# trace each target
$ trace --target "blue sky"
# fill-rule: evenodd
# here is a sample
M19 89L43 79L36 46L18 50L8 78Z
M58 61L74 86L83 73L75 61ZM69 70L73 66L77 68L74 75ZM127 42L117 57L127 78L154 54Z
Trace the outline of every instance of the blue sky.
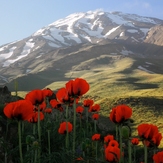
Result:
M57 20L65 17L72 13L79 12L86 12L91 10L102 9L109 12L112 11L120 11L126 13L130 13L137 14L143 16L148 16L163 19L163 0L0 0L0 46L6 43L8 43L25 38L31 35L36 31L45 26L52 23Z

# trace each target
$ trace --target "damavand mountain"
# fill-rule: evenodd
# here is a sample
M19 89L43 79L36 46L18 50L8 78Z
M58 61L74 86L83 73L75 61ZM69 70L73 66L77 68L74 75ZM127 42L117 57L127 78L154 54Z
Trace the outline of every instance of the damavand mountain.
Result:
M109 66L113 68L117 62L124 64L119 61L129 58L131 58L136 61L139 60L139 62L133 62L132 67L132 71L137 70L145 71L150 74L154 73L161 74L163 73L162 63L163 59L163 20L157 19L158 18L145 17L133 14L128 14L120 12L106 12L99 10L96 11L91 11L84 13L75 13L70 15L65 18L58 20L47 26L40 29L27 38L0 46L0 85L8 85L11 90L13 91L15 79L18 83L19 89L28 91L37 88L42 88L53 82L62 81L66 81L71 78L74 74L78 74L78 78L81 71L81 76L85 73L92 71L99 67L103 67L104 69Z

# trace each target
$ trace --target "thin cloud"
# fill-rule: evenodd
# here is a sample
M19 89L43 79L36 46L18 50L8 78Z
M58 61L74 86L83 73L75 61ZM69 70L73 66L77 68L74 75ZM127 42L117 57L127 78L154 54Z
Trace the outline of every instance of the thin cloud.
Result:
M142 4L143 8L148 9L152 8L151 7L151 5L149 3L145 2Z
M150 3L145 1L136 0L134 1L125 3L124 5L124 9L125 7L128 11L132 12L136 11L137 13L145 15L144 14L146 15L146 13L151 13L152 11L152 7Z

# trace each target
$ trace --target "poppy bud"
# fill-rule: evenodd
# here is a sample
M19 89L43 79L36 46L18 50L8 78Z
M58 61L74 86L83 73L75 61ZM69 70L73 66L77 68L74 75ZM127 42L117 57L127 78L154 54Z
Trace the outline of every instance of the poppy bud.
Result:
M128 126L122 126L121 131L122 137L125 139L129 139L130 135L130 130Z
M32 143L34 140L35 139L34 136L30 135L27 135L26 138L26 144L28 144L28 145L32 144Z

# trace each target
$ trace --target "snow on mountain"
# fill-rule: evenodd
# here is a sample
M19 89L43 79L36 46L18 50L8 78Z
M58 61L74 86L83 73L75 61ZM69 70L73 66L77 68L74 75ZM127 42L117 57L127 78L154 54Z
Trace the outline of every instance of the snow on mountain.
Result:
M56 21L41 29L40 29L27 38L0 47L0 67L7 67L19 61L23 61L25 58L30 57L34 59L39 59L50 51L55 49L68 47L73 46L80 44L89 43L98 44L101 40L105 39L118 40L126 40L137 43L139 42L143 42L150 28L158 24L163 24L163 20L161 20L154 18L144 17L133 14L127 14L119 12L106 12L99 10L95 11L89 11L85 13L75 13L70 15L65 18Z

